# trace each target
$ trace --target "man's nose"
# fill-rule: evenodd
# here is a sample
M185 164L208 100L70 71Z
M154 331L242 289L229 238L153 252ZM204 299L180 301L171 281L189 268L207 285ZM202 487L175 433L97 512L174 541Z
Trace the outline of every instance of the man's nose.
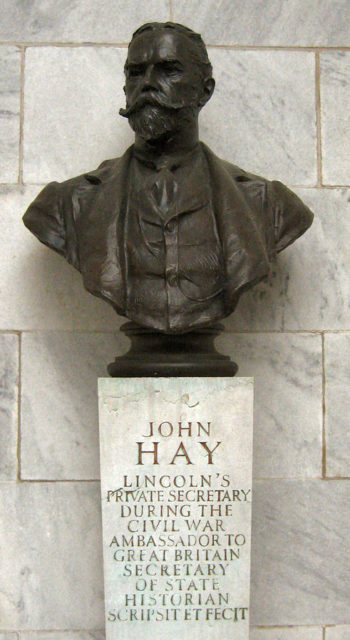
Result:
M155 78L155 69L154 65L148 65L145 72L143 80L142 89L142 91L146 91L150 89L156 90L157 88Z

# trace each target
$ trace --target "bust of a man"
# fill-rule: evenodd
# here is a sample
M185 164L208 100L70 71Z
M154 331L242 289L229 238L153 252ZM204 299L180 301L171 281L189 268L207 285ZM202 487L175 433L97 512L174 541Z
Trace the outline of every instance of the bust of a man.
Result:
M280 183L253 175L218 157L198 139L198 114L213 93L215 84L205 45L200 36L184 26L172 23L152 23L140 27L135 33L129 46L125 69L126 108L119 111L127 119L135 133L135 142L121 158L106 160L96 170L61 183L53 182L46 186L24 214L24 223L41 241L65 257L81 273L86 290L110 303L118 313L141 325L166 333L180 333L211 325L233 312L241 294L267 276L276 254L297 239L311 224L313 215L297 196Z

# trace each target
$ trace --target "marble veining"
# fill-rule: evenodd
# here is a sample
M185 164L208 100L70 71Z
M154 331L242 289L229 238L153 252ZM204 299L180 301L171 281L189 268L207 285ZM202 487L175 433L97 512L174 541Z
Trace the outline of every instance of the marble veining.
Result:
M238 376L254 376L254 432L253 477L258 478L285 478L320 477L322 456L322 383L321 336L310 334L231 334L227 332L217 342L219 350L224 353L228 353L239 366Z
M270 0L266 3L259 0L244 2L237 0L219 0L215 3L210 0L174 0L174 15L175 19L202 33L209 44L223 44L289 46L349 46L350 38L348 26L350 18L350 7L347 0L294 0L287 2L283 0Z
M106 374L106 366L121 349L120 340L113 334L88 334L50 333L24 334L22 344L22 412L21 478L26 479L99 479L97 392L97 376Z
M314 55L308 52L272 51L244 51L213 49L208 51L212 63L216 87L214 94L200 116L200 136L216 154L251 172L269 178L278 179L288 184L313 185L316 181L316 149L314 63Z
M0 47L0 135L1 143L0 166L0 182L7 183L13 183L18 181L19 163L19 140L20 118L20 65L21 61L19 48L14 47Z
M0 471L0 480L15 480L17 476L17 443L18 421L18 336L9 334L0 334L0 350L1 354L0 365Z
M26 60L24 143L24 159L23 163L24 179L25 183L46 183L52 180L64 180L87 171L95 169L104 159L120 156L132 142L132 133L127 122L118 115L118 109L126 103L122 89L124 82L124 74L123 70L126 54L126 48L102 47L98 48L88 47L71 48L63 47L41 47L27 49ZM42 151L38 155L38 147Z
M350 376L350 334L325 334L325 361L326 383L326 411L325 415L326 427L326 453L327 475L331 477L338 476L345 476L350 477L350 439L349 424L350 402L349 392Z
M252 597L251 624L256 625L326 625L347 623L349 616L350 545L348 531L350 512L350 483L346 480L327 482L322 480L282 481L276 482L269 480L254 483L253 492L252 572Z
M129 0L100 0L96 2L92 0L62 0L58 3L54 0L11 0L11 2L1 2L2 16L0 31L0 39L5 40L39 42L51 41L66 42L128 42L133 31L142 23L156 20L165 21L169 19L169 0L147 0L147 3L138 3L136 8L134 3Z
M321 109L322 143L323 181L325 184L350 185L350 116L349 111L346 107L350 100L350 52L327 52L320 56L321 84Z
M65 629L103 629L103 603L102 550L98 483L21 483L0 483L2 512L1 516L0 545L7 552L3 554L0 581L0 618L2 630Z

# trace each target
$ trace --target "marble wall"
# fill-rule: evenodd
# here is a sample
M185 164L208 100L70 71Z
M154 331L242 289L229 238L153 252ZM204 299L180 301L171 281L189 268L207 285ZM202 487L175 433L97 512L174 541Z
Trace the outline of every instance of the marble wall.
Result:
M217 83L216 93L201 116L201 137L221 156L259 174L279 179L291 186L315 212L315 222L309 232L281 255L271 279L244 296L235 315L229 319L219 345L240 363L240 375L255 376L255 431L251 638L255 640L350 640L350 397L350 253L348 247L350 224L350 3L346 0L146 0L31 0L0 0L0 212L1 238L0 329L1 367L0 434L0 640L103 640L103 597L99 490L96 377L105 373L105 364L126 346L117 331L122 321L105 304L83 291L78 273L38 242L24 228L20 219L27 205L48 180L61 180L95 167L103 159L120 154L133 139L126 123L116 114L123 101L123 65L128 40L136 27L145 21L174 19L202 32L208 45Z

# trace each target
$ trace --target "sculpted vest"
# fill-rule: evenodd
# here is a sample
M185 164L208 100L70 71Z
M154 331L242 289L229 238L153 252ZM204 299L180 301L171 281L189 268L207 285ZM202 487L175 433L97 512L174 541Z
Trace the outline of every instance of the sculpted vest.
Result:
M131 162L125 228L127 299L127 316L140 324L145 321L161 331L179 331L186 323L186 327L214 322L224 314L224 298L225 270L222 249L213 208L208 167L203 153L199 150L185 165L173 172L168 172L169 194L162 206L157 197L158 177L161 173L154 171L150 173L135 159ZM137 191L134 186L141 183L143 187Z

